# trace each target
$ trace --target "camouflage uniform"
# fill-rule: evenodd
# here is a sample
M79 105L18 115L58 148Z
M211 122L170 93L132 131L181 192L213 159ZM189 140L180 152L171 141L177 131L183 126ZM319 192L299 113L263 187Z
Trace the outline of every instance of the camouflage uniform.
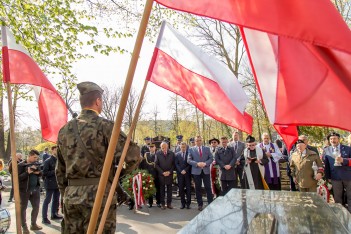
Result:
M68 122L60 131L58 137L58 157L56 171L57 180L60 191L63 198L63 207L64 219L62 222L62 233L86 233L88 226L98 186L98 181L101 175L104 162L114 123L101 117L93 110L87 109L83 109L79 117L77 118L78 130L80 137L87 150L92 156L86 156L86 152L79 144L75 133L73 129L74 119ZM104 233L115 233L116 223L116 196L114 196L105 224ZM125 134L121 133L118 142L115 155L116 159L120 157L126 138ZM103 199L105 205L114 175L114 165L112 165L109 176L109 180ZM104 208L105 207L101 207L98 223ZM95 155L95 163L90 159ZM136 145L132 142L131 145ZM139 147L136 151L139 152ZM137 153L138 158L140 153Z

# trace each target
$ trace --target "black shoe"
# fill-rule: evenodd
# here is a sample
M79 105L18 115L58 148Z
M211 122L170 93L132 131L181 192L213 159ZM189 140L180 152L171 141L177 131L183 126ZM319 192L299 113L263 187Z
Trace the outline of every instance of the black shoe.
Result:
M201 211L203 210L203 207L202 206L198 206L198 210Z
M186 209L187 207L187 209L191 209L190 206L191 205L187 205Z
M161 207L162 210L165 210L166 208L165 204L164 206L163 204Z
M180 209L184 209L185 207L184 203L183 205L181 205Z
M11 199L9 199L8 202L13 202L13 200Z
M50 220L46 218L47 219L43 219L42 222L44 224L51 224Z
M152 208L152 204L149 204L148 207L151 208Z
M161 208L161 204L157 204L157 207Z
M56 215L52 215L51 218L53 220L58 220L63 218L63 216L58 214L54 214Z

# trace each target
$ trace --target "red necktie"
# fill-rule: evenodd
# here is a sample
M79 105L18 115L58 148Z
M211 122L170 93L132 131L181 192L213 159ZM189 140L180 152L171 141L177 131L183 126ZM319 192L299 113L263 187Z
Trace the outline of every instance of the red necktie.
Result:
M199 149L200 158L202 158L202 151L200 146Z
M166 157L167 153L168 152L164 152L164 156Z

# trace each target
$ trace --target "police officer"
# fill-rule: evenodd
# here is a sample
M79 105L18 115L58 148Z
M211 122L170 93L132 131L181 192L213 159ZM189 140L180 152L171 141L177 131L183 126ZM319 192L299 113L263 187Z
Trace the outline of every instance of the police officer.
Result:
M149 147L149 146L151 142L151 138L149 137L145 137L144 140L145 144L141 147L141 151L140 154L141 152L141 157L145 157L144 156L146 152L150 152Z
M80 103L82 110L78 118L70 120L66 125L61 128L58 137L58 149L56 174L58 185L60 192L63 197L63 210L64 218L61 224L62 225L61 232L66 234L69 233L86 233L97 191L99 182L113 127L113 122L98 116L102 111L103 103L102 96L103 90L96 84L92 82L82 82L77 85L80 95ZM116 223L116 196L114 196L107 217L104 230L104 233L115 233ZM122 150L126 139L125 135L121 132L115 153L116 157L120 156ZM109 178L103 199L105 205L114 174L114 167L111 167ZM139 149L134 143L130 143L133 148L137 147L136 155L139 159ZM102 207L100 214L100 218L104 209Z

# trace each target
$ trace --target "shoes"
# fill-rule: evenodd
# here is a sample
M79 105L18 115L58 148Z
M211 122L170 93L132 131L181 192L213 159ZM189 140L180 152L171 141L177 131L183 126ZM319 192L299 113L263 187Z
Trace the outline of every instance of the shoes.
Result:
M166 208L165 204L164 206L163 204L161 207L162 210L165 210Z
M46 218L42 220L42 223L45 224L51 224L50 220Z
M188 206L187 204L186 208L189 209L191 209L189 204Z
M13 200L11 199L9 199L8 202L13 202Z
M22 233L25 234L30 234L30 232L27 226L23 226L25 227L22 227Z
M152 204L149 204L148 207L151 208L152 208Z
M161 208L161 204L157 204L157 207Z
M185 207L184 203L183 205L181 205L180 209L184 209Z
M172 209L173 209L173 207L170 203L168 206L167 204L167 208Z
M36 225L38 224L35 224L30 226L30 230L34 230L33 231L37 230L41 230L42 228L43 227Z
M201 211L203 210L203 207L202 206L198 206L198 210Z
M62 215L56 214L54 215L52 215L51 218L53 220L57 219L55 220L60 219L64 218L63 217Z

